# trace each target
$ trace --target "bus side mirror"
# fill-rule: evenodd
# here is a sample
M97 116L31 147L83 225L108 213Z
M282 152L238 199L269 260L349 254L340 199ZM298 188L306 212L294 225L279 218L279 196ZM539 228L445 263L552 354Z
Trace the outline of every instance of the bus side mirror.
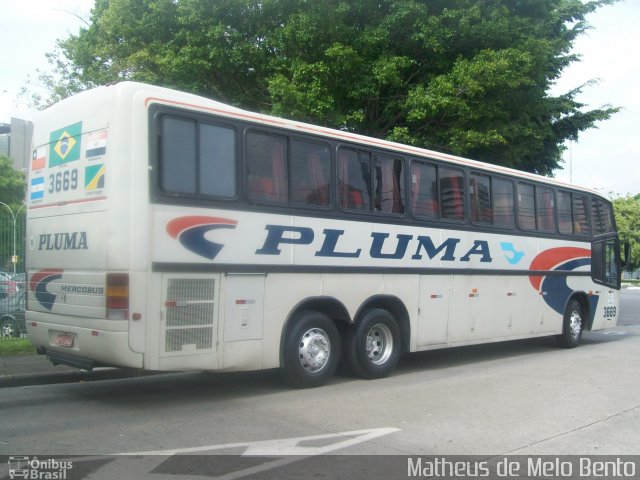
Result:
M630 243L627 239L623 245L624 254L623 252L624 257L621 259L621 263L623 267L624 271L628 269L631 263L631 247Z

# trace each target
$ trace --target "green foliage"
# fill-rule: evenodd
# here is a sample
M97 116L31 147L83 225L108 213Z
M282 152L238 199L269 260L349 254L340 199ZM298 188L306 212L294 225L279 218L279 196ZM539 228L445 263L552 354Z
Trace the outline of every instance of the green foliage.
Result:
M630 196L614 198L613 204L616 222L620 237L622 241L629 241L631 245L631 264L628 270L633 271L640 268L640 193L634 197Z
M560 165L565 140L576 140L581 132L618 111L610 106L588 111L575 99L584 85L555 98L548 94L551 85L576 57L570 53L574 39L588 27L584 16L612 0L297 0L97 0L87 28L59 43L58 50L49 56L57 75L45 77L55 100L79 90L114 81L130 79L172 87L210 97L245 108L439 150L548 175Z
M0 356L9 355L32 355L36 353L35 347L32 344L30 340L26 339L0 339Z
M0 155L0 201L8 205L16 212L21 205L25 197L26 182L23 173L18 171L14 170L12 162L10 158L4 155Z

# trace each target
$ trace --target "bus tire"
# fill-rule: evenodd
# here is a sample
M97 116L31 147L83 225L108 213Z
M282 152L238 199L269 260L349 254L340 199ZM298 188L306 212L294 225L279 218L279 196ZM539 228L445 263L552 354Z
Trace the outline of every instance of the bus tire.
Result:
M584 324L583 317L583 310L579 302L572 298L568 303L563 318L563 332L559 335L556 338L559 345L564 348L576 348L580 343Z
M320 312L312 311L302 311L294 320L286 336L284 351L284 364L282 369L283 377L288 384L297 388L308 388L322 386L332 377L339 363L341 345L339 333L333 321L326 315Z
M389 375L397 365L401 351L401 335L399 327L391 313L383 309L376 308L366 311L358 323L350 328L344 336L344 359L351 373L359 377L367 379L383 378Z

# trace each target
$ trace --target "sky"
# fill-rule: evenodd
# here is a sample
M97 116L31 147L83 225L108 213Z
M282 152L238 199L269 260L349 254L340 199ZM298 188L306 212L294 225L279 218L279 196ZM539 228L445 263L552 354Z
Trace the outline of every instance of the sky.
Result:
M622 111L606 121L597 123L597 127L581 133L579 141L570 143L564 157L564 169L556 172L557 179L596 189L607 195L615 196L640 193L640 94L637 87L640 77L640 29L636 28L640 15L640 0L624 0L613 5L602 7L587 18L593 28L578 38L574 44L574 53L581 55L581 60L568 68L551 91L552 95L559 95L579 86L592 79L598 79L600 83L585 88L577 100L591 108L597 108L607 105L622 107ZM11 117L33 119L33 112L29 110L24 99L17 98L28 77L37 80L37 70L47 71L49 67L45 54L54 50L56 40L77 32L83 24L79 17L87 19L95 0L0 0L0 66L0 122L8 122Z

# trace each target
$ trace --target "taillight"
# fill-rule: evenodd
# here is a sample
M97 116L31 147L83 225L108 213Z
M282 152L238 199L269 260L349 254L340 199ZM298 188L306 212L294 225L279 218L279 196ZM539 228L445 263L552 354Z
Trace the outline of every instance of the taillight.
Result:
M127 320L129 315L129 275L125 273L108 273L106 285L106 309L107 319L116 320Z

